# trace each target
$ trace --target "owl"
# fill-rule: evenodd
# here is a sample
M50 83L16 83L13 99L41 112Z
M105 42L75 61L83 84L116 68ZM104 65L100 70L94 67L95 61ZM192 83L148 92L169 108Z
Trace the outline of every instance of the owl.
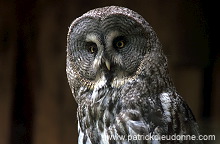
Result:
M78 140L78 144L149 144L172 143L200 143L200 141L190 140L185 140L179 136L191 135L198 136L198 126L192 112L184 100L179 96L171 79L168 73L167 59L162 50L162 47L155 32L146 20L139 14L127 8L115 6L110 6L91 10L73 21L69 28L67 39L67 54L66 69L68 81L73 95L78 105L77 114L79 135Z

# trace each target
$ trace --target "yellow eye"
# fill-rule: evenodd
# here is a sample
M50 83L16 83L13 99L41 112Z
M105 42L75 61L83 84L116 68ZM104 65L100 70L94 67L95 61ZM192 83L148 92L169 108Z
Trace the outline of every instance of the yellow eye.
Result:
M118 48L122 48L126 45L125 44L123 40L119 40L121 41L116 42L116 47Z
M91 53L94 53L95 51L95 47L94 46L90 46L90 48L89 48Z
M124 36L118 36L120 37L116 37L113 41L113 47L117 49L119 49L125 47L126 43L126 40Z
M94 53L96 53L98 49L97 50L97 45L95 43L89 42L88 44L87 42L87 47L89 52L93 54Z

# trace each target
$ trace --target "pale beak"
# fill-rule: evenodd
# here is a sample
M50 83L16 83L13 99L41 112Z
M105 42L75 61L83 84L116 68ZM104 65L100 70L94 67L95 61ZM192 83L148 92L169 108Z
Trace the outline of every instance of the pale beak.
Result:
M110 70L110 62L107 60L105 60L105 63L108 70Z

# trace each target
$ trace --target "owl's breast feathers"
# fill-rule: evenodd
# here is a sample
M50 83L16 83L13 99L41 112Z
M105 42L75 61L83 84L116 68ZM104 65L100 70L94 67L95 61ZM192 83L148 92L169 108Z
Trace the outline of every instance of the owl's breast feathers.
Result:
M124 136L126 140L127 136L143 135L172 135L177 134L184 135L191 134L198 135L197 129L197 125L193 116L190 110L184 101L174 92L163 92L152 96L150 92L143 89L147 89L143 84L136 82L131 81L127 83L122 87L115 88L104 84L105 79L103 79L98 88L93 90L87 90L78 94L88 95L87 96L88 99L85 99L79 103L78 111L79 127L79 142L86 143L84 142L95 143L107 143L115 141L123 142L123 140L118 140L119 137ZM144 141L139 141L137 142L141 143ZM116 139L109 139L113 137Z

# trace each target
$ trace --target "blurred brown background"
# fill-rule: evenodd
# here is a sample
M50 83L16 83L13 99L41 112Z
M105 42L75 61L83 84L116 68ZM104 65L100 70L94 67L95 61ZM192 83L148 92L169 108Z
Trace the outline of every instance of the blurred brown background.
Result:
M217 36L215 21L219 18L215 12L215 3L200 1L202 0L187 0L183 1L177 0L114 0L110 1L106 0L80 0L76 1L66 0L4 0L0 0L0 144L77 144L77 133L76 104L73 98L68 85L65 70L66 42L66 36L70 23L77 17L91 9L109 5L118 5L127 7L136 11L144 17L149 22L156 32L162 44L169 61L170 72L179 93L187 101L195 115L199 123L202 134L215 134L217 139L219 139L220 131L220 115L218 102L220 101L220 56ZM217 141L208 141L205 143L217 143Z

